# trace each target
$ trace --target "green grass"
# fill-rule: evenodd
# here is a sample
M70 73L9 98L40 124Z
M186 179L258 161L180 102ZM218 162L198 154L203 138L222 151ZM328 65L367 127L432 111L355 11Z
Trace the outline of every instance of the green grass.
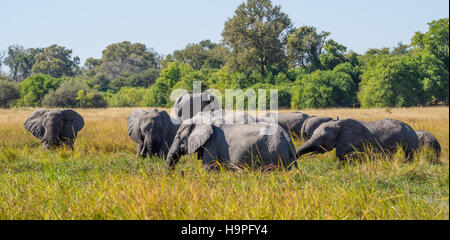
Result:
M436 127L447 124L446 131L435 133L443 146L443 152L439 162L433 161L431 153L427 150L417 153L414 162L407 162L400 152L388 159L377 156L372 159L339 166L333 152L320 155L303 156L298 162L299 167L290 171L227 171L209 172L202 169L200 161L183 157L172 174L165 171L165 159L153 158L140 159L135 157L135 145L126 134L126 116L132 109L115 110L113 114L105 110L79 110L87 122L75 144L75 151L56 150L52 151L41 151L39 142L20 125L31 110L0 110L0 202L0 219L449 219L448 119ZM106 116L114 115L117 121L105 121ZM13 111L19 111L18 116L11 118ZM415 123L425 127L429 125L419 121ZM296 142L297 147L303 143Z

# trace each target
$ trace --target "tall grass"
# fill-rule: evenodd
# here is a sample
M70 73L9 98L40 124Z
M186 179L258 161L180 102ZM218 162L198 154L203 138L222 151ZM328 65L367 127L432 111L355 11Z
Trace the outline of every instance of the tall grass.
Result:
M136 145L127 135L126 118L134 109L76 109L85 119L85 128L79 133L73 152L65 150L41 151L40 143L23 126L23 122L34 109L23 108L19 109L0 110L0 219L449 219L449 111L448 107L431 108L386 109L344 109L304 110L309 114L366 120L373 120L388 117L405 121L415 129L424 129L434 134L441 143L442 153L437 163L429 150L423 150L416 154L413 162L408 162L400 152L386 160L380 155L365 155L368 159L339 166L333 151L325 154L303 156L298 163L299 167L290 171L225 171L209 172L202 169L201 162L183 157L174 173L164 171L165 161L156 157L141 159L135 157ZM294 142L298 148L303 142Z

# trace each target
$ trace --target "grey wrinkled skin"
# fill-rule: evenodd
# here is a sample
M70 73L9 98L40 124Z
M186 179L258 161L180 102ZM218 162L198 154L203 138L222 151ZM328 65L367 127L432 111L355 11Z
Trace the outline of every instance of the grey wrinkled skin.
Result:
M213 169L217 167L216 162L230 169L238 169L247 167L276 166L282 166L288 168L295 164L295 148L287 132L283 128L268 123L240 124L224 124L204 123L208 116L199 113L195 117L183 122L176 135L167 157L166 162L168 169L174 169L176 164L181 156L187 154L190 156L195 153L198 153L198 158L202 160L203 166L207 169ZM275 127L277 131L272 135L261 135L260 132L270 126Z
M419 141L416 133L408 124L394 119L385 119L369 122L365 122L353 119L343 119L345 120L332 121L321 124L314 132L311 138L303 145L297 149L297 157L310 152L317 153L323 153L336 148L336 155L339 160L343 160L349 155L356 151L363 152L368 144L376 149L385 152L394 152L399 145L403 147L406 157L411 160L413 151L418 148Z
M217 98L211 94L207 93L196 93L194 94L186 92L178 97L174 104L173 108L173 112L177 120L181 122L195 116L198 112L220 110L219 102ZM201 103L197 106L194 106L195 103Z
M315 116L311 116L305 120L303 124L300 132L301 138L305 140L309 140L311 137L313 133L317 128L319 126L323 123L331 121L335 121L340 119L337 116L335 120L331 119L333 118L327 117Z
M127 120L128 132L129 136L137 143L137 156L144 157L156 154L165 158L172 143L180 124L174 124L174 122L166 111L159 111L156 109L151 109L145 110L141 109L137 109L130 114Z
M418 137L419 141L419 148L425 148L427 147L433 149L439 159L439 157L441 152L441 148L440 144L433 134L432 136L432 134L430 132L423 130L417 130L416 133Z
M63 110L56 110L36 109L25 121L24 125L27 130L40 140L43 150L64 145L73 149L73 144L78 132L84 127L84 120L78 113L71 109Z
M293 112L289 113L278 113L278 124L294 138L300 138L301 134L301 130L304 123L309 117L310 116L306 114L301 112ZM273 113L266 113L266 116L256 118L258 122L272 122L270 118L272 114Z

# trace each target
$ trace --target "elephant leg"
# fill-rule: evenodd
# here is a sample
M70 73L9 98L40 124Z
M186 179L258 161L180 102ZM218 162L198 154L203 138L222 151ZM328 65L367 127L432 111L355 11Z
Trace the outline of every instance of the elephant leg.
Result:
M74 139L63 139L61 142L63 145L69 148L73 151L74 149L73 144L74 146Z
M414 159L414 152L409 148L405 148L404 153L405 151L405 158L409 160L408 161L412 162Z
M206 148L201 151L199 151L199 158L202 159L202 163L204 168L208 170L220 170L221 167L220 166L218 160L218 156L217 152L213 149L209 148L209 149Z

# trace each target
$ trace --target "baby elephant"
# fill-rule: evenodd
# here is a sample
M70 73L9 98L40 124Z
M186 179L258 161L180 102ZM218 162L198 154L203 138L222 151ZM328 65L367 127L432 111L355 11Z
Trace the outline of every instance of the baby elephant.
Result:
M403 148L407 158L412 159L412 152L418 148L418 138L416 133L410 126L403 122L392 119L385 119L369 122L365 122L353 119L340 120L323 123L316 129L310 139L302 146L297 149L297 157L310 152L317 153L323 153L336 148L336 154L339 160L343 160L349 155L356 151L364 151L367 144L375 148L383 151L394 152L400 144Z
M430 132L423 130L417 130L416 133L418 137L419 141L419 148L423 148L427 147L433 149L436 154L437 158L439 158L441 151L441 147L438 141L435 137L435 136L430 133Z
M213 169L217 166L216 161L231 169L238 169L244 167L272 167L279 166L289 168L295 163L295 148L287 132L278 125L272 125L268 123L240 124L221 124L212 119L210 114L205 114L199 113L194 117L183 122L180 127L176 135L167 157L166 162L168 169L174 169L176 164L181 156L185 154L191 155L198 152L198 158L202 160L203 164L206 169Z
M63 145L67 146L73 149L73 144L78 132L84 127L84 120L78 113L73 110L56 110L36 109L25 121L24 125L27 130L41 141L43 150Z

